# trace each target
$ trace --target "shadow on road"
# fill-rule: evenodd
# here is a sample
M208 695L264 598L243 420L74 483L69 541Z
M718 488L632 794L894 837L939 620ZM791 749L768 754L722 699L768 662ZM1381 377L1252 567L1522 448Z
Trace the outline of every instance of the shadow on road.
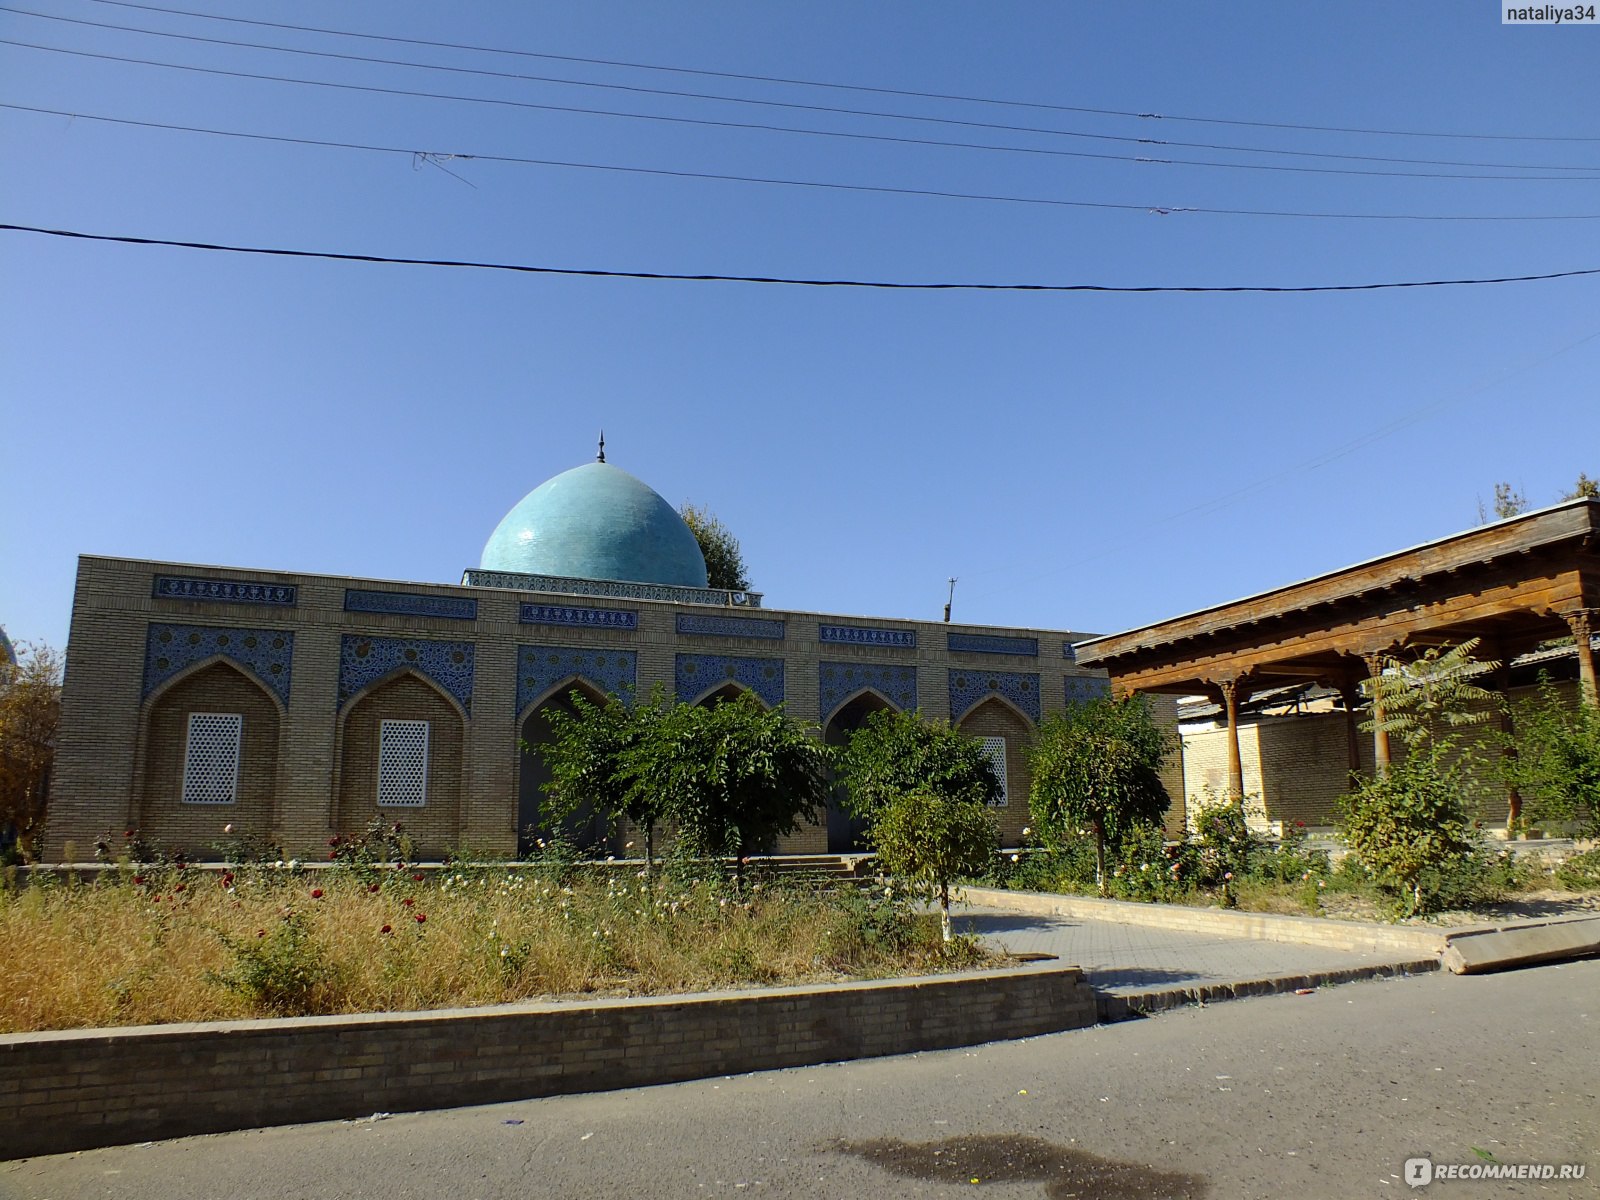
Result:
M1078 927L1079 923L1056 917L1046 917L1017 913L981 914L956 915L953 920L957 932L985 936L1008 932L1058 930Z

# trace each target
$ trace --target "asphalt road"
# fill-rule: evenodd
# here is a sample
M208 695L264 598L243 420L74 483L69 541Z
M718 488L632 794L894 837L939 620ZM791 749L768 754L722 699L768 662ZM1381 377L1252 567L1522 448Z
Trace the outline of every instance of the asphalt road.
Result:
M0 1164L0 1196L42 1200L264 1200L268 1197L487 1200L536 1197L937 1197L1156 1197L1575 1196L1600 1196L1600 960L1486 976L1431 975L1239 1001L1020 1042L603 1094L203 1137ZM1482 1162L1478 1149L1505 1163L1585 1163L1582 1183L1438 1181L1417 1194L1400 1178L1406 1159L1430 1154L1437 1163Z

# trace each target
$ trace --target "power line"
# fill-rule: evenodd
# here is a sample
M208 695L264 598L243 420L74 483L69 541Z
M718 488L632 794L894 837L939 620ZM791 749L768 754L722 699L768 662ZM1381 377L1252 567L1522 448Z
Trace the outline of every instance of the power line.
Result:
M1487 285L1532 282L1600 275L1600 268L1515 276L1351 284L1282 286L1266 285L1207 286L1191 285L1021 284L942 282L913 282L715 274L693 274L588 268L570 268L464 260L430 259L257 247L119 235L98 234L0 222L0 231L12 231L91 241L169 247L253 255L395 265L464 268L531 274L692 282L717 282L860 289L925 291L1010 291L1068 293L1158 294L1300 294Z
M1222 169L1388 178L1560 182L1593 181L1597 176L1538 177L1425 172L1405 172L1161 158L1035 147L1009 146L870 133L788 127L762 123L620 111L580 106L462 95L301 78L171 62L51 46L0 37L1 44L70 56L217 76L375 94L533 110L735 130L782 133L801 136L929 147L963 149L1039 156L1131 162L1147 165L1188 166Z
M1596 143L1600 137L1556 136L1516 134L1488 134L1347 127L1207 117L1025 101L821 81L558 54L369 33L221 15L133 2L129 0L94 0L106 5L215 21L443 49L460 50L555 61L796 86L1091 115L1293 131L1421 138L1558 143Z
M1328 160L1520 171L1569 172L1600 172L1600 165L1581 166L1426 159L1404 157L1350 154L1124 136L1063 129L793 102L474 68L334 52L157 30L43 13L21 8L0 6L0 11L68 24L206 44L335 60L525 82L544 83L674 98L701 100L798 111L913 122L965 128L1135 145ZM1485 179L1538 179L1546 176L1463 176L1431 172L1409 177ZM986 146L980 148L1024 152L1029 148ZM1150 161L1140 156L1126 156L1122 161ZM1372 172L1381 175L1405 175L1399 172ZM1592 181L1600 176L1588 175L1582 177ZM1202 165L1247 165L1198 163Z
M1158 216L1191 215L1305 219L1422 222L1503 222L1600 220L1600 214L1502 215L1313 212L1288 210L1265 210L1122 203L987 193L976 193L718 173L454 151L428 151L405 147L305 138L130 119L0 102L2 109L129 126L249 140L427 158L432 161L447 159L586 170L682 179L792 187L843 192L1140 213Z

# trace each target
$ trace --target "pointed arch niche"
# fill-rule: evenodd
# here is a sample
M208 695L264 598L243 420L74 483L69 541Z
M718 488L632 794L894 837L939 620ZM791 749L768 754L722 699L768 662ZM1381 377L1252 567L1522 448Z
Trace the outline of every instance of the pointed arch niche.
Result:
M148 839L169 850L195 857L210 856L215 843L245 837L265 842L273 836L276 819L277 776L283 715L278 698L260 681L227 657L215 656L187 666L156 686L146 701L140 733L138 784L129 823ZM230 714L240 718L235 800L231 803L185 804L183 793L190 720L193 713ZM223 831L231 823L232 835Z
M1033 743L1034 725L1015 705L999 695L992 695L973 706L960 720L956 728L968 736L979 739L1004 738L1005 748L1007 805L993 812L1001 829L1002 845L1015 845L1020 841L1021 831L1029 822L1029 797L1031 778L1025 751Z
M549 828L542 815L545 798L542 788L553 776L538 748L552 737L551 713L556 712L572 715L577 711L571 695L576 692L592 705L603 706L608 699L590 679L574 675L549 688L543 695L526 705L519 714L518 726L521 743L517 751L517 832L519 857L537 850L537 840L557 831L584 851L606 853L616 848L603 819L586 808L574 814L556 831Z
M387 822L400 821L415 844L414 855L432 858L460 845L462 781L464 764L465 714L458 702L431 679L410 668L403 668L371 683L356 694L343 709L338 729L339 768L332 823L337 832L362 832L375 816ZM384 721L428 722L425 800L420 806L378 807L380 740Z

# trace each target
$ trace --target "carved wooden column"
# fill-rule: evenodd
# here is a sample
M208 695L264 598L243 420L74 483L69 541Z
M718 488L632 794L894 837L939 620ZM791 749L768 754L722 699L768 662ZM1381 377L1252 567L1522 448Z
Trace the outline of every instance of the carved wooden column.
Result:
M1517 751L1513 741L1515 730L1510 703L1510 677L1509 666L1503 664L1494 674L1495 689L1500 692L1503 702L1499 707L1499 726L1504 739L1501 751L1503 758L1515 759ZM1506 826L1508 834L1514 833L1522 811L1522 797L1514 784L1508 784L1507 789L1508 812ZM1504 662L1509 662L1509 656L1500 656Z
M1383 706L1380 698L1374 689L1372 710L1374 725L1374 753L1376 774L1382 776L1387 774L1390 763L1390 745L1388 731L1382 728L1385 717ZM1385 656L1380 653L1369 653L1362 656L1367 668L1369 679L1376 679L1380 677L1384 668Z
M1222 696L1228 734L1227 783L1228 797L1231 803L1242 805L1244 792L1241 753L1238 728L1239 679L1233 678L1216 681Z
M1581 689L1584 701L1591 706L1600 706L1600 684L1597 680L1596 663L1592 640L1596 625L1595 617L1598 610L1590 609L1580 609L1561 614L1571 628L1577 649Z
M1361 761L1358 740L1359 735L1357 713L1361 703L1359 685L1345 683L1338 687L1345 711L1348 763L1349 773L1353 776L1359 774L1361 769Z

